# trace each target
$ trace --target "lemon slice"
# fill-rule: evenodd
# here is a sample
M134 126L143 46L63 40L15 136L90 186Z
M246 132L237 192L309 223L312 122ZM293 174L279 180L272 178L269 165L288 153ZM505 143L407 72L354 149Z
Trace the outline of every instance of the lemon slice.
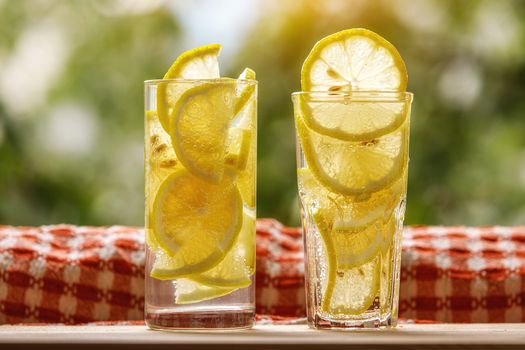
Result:
M230 165L237 169L241 171L246 168L251 146L252 142L253 134L252 130L237 128L231 128L229 132L228 144L227 147L225 160L226 164Z
M308 168L301 168L297 171L299 189L302 196L306 198L311 202L317 202L316 206L322 211L330 214L331 225L352 232L358 232L363 230L369 225L378 220L385 222L389 220L390 216L394 214L394 210L400 203L406 192L406 178L402 177L395 182L390 186L373 193L366 194L362 196L346 196L336 192L332 192L329 188L325 187L319 182Z
M392 238L396 229L396 209L404 195L404 179L399 180L391 186L373 194L367 198L358 200L354 197L347 197L331 192L320 184L308 169L298 169L298 180L301 197L308 201L307 206L315 208L314 220L322 236L330 238L336 248L328 253L337 255L339 266L346 268L358 266L372 259L380 249L384 251L391 246Z
M231 128L228 148L226 159L226 163L235 167L238 171L237 185L247 206L251 208L255 208L256 200L255 196L256 160L256 119L257 109L256 92L256 85L252 83L248 85L239 82L238 89L236 107L235 106L236 115L235 119L232 123L233 127ZM255 80L255 73L252 69L246 68L238 79L245 80Z
M235 114L238 114L245 106L253 95L256 89L256 84L247 84L241 82L239 85L239 91L237 95L237 100L235 104L235 109L234 107ZM240 80L256 80L256 72L249 68L245 68L238 78Z
M188 89L177 102L173 112L171 129L172 143L177 157L183 165L195 175L210 181L216 182L221 179L224 171L227 133L234 116L233 106L235 101L235 82L230 84L219 84L207 83Z
M196 275L187 276L188 278L203 285L215 287L227 287L244 288L251 284L250 276L254 273L255 261L255 217L247 212L244 213L243 225L235 243L224 259L218 265L207 271Z
M242 200L239 192L233 181L233 175L228 173L217 183L211 183L194 176L185 170L179 170L168 177L160 187L154 202L150 220L156 242L162 249L157 250L151 276L160 279L172 279L206 271L214 267L223 259L234 243L242 226L243 216Z
M175 299L175 304L190 304L213 299L227 295L237 290L237 288L228 287L206 286L185 278L181 278L176 280Z
M147 139L145 145L146 148L147 166L151 167L150 173L155 176L164 175L168 173L179 166L179 163L171 146L171 140L168 134L165 133L161 125L156 111L149 111L146 113L147 123L147 131L146 129Z
M347 223L343 223L339 220L334 221L334 215L331 211L331 208L320 208L314 215L314 220L319 231L324 240L331 241L327 245L327 254L334 256L338 268L347 269L358 266L371 260L375 257L382 246L383 237L381 220L376 219L373 223L363 227L363 229L350 221Z
M313 215L314 221L321 235L324 244L327 268L327 275L323 290L321 305L321 310L327 313L331 316L339 314L346 316L354 314L358 314L369 308L378 293L380 268L377 256L371 257L367 263L351 268L339 267L338 254L342 250L337 244L331 231L326 229L328 224L322 214L318 212Z
M314 221L323 240L325 251L323 255L326 257L325 263L327 266L327 275L323 285L323 290L321 304L321 310L327 313L331 316L339 314L346 316L361 313L370 307L374 300L379 290L380 264L378 260L377 255L370 257L369 261L358 266L350 268L339 265L338 255L344 248L338 246L331 231L326 229L328 225L324 217L319 211L313 214Z
M384 224L382 232L382 243L381 252L383 255L391 249L394 243L394 239L396 234L402 230L402 220L400 221L396 214L397 210L392 212L390 217Z
M337 276L337 266L335 250L329 229L325 229L329 225L319 211L311 212L311 209L315 208L315 205L303 205L309 213L306 215L307 227L315 227L318 233L320 234L322 242L315 242L317 239L310 243L314 245L313 247L307 245L308 252L307 257L315 256L315 264L318 266L324 266L325 274L319 274L319 281L321 285L321 295L319 296L322 310L327 310L329 307L333 292ZM320 251L318 244L322 243L322 248ZM311 280L310 283L315 285L315 282ZM315 234L310 236L315 238ZM310 250L314 248L313 252Z
M347 197L331 192L320 184L308 169L298 169L298 176L299 187L304 207L308 209L315 225L322 239L324 248L324 263L327 267L327 272L322 284L323 291L322 304L322 310L331 315L337 314L346 315L357 314L367 309L372 303L378 292L381 268L377 259L384 251L388 252L392 245L392 238L396 230L395 219L394 203L399 203L403 191L402 179L386 189L359 200L354 197ZM359 288L345 291L345 284L353 285L354 281ZM354 299L347 293L355 293Z
M359 101L359 94L352 94L344 95L338 94L335 100L326 95L324 99L311 95L297 95L302 118L307 126L320 134L346 141L365 141L374 139L394 131L401 126L407 117L409 101L399 101L397 96L388 95L386 96L378 94L378 101Z
M395 229L395 223L392 217L385 224L380 220L376 220L373 224L369 224L366 228L361 231L355 231L352 226L348 228L344 226L337 227L334 225L331 232L333 241L336 248L336 257L338 268L348 269L359 266L369 261L383 249L390 246L392 241L391 238Z
M302 91L337 91L368 90L388 90L405 91L407 83L407 74L405 64L395 47L376 33L365 29L349 29L330 35L317 42L304 62L301 73Z
M331 233L332 239L336 248L336 257L338 268L346 269L356 267L372 259L380 249L382 245L382 240L383 236L381 230L382 226L380 221L377 220L367 226L359 226L356 228L355 223L350 221L348 223L337 220L331 228Z
M251 140L249 144L247 142L243 142L244 146L241 149L240 156L237 156L234 164L239 164L242 168L242 170L238 172L237 182L237 186L242 196L245 205L253 209L255 208L256 200L256 144L255 135L251 134ZM246 157L246 162L242 159ZM243 148L246 147L249 146L249 149ZM245 164L245 167L241 166Z
M393 250L389 249L381 253L381 267L380 290L380 304L382 308L386 311L388 308L389 303L392 292L392 279L391 279L393 264L392 256Z
M345 226L355 232L360 231L370 224L379 219L385 222L389 221L406 194L406 173L391 185L378 191L360 196L345 196L337 192L333 192L328 188L323 186L316 178L308 168L301 168L297 170L299 189L302 197L308 197L310 202L317 201L316 206L330 213L336 225L340 227Z
M373 303L379 291L381 267L379 259L374 259L369 262L361 266L350 269L342 270L338 270L333 280L329 280L326 291L323 298L323 302L321 306L322 311L326 312L331 316L346 318L350 315L357 315L367 310Z
M155 196L162 182L174 171L180 168L181 164L177 160L171 144L171 138L166 133L160 123L157 113L153 110L150 110L145 113L146 122L145 154L145 170L148 175L145 185L145 197L148 210L152 207ZM154 234L149 221L149 216L146 216L145 230L146 232L146 243L155 250L158 246L154 238Z
M407 129L406 124L394 132L372 140L361 142L346 142L319 134L308 128L299 116L296 120L297 130L308 166L311 171L317 179L321 183L332 191L344 195L363 195L380 190L400 178L406 163L405 159L407 152Z
M193 49L183 53L177 58L162 79L215 79L220 77L218 59L221 49L221 45L217 44L212 44ZM157 87L157 109L161 123L165 130L169 133L171 125L170 118L175 102L186 89L183 84L171 84L167 83L159 83Z
M298 184L303 197L308 197L309 202L315 202L319 212L322 212L325 220L329 220L329 225L328 230L336 229L349 232L359 232L365 229L369 225L385 216L389 211L387 204L391 201L388 197L392 195L391 191L385 190L375 193L363 200L359 198L345 196L331 191L325 187L315 178L310 170L306 168L298 169Z
M211 79L220 77L218 59L221 49L221 44L211 44L209 45L201 46L185 52L178 57L171 66L163 78L165 79L181 78L186 79Z

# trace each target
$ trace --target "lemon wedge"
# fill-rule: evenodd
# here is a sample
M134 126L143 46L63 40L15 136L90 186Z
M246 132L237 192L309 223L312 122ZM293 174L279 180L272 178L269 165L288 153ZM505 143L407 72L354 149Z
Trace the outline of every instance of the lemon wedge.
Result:
M218 58L221 50L221 45L217 44L202 46L185 52L179 56L173 63L162 79L216 79L220 77ZM167 82L158 83L157 92L157 110L161 124L169 134L171 125L170 119L175 103L187 87L182 84L171 84Z
M239 83L238 94L237 100L235 104L235 114L238 114L245 106L249 102L250 98L254 95L256 88L256 84L247 84L249 80L256 80L256 72L249 68L245 68L237 79L246 81Z

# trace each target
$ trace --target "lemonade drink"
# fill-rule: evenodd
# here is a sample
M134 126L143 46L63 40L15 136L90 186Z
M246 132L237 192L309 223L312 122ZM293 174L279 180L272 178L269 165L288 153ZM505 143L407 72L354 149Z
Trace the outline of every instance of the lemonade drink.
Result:
M409 119L412 94L402 91L406 86L406 72L398 53L390 44L376 34L366 30L355 29L337 33L322 40L316 45L303 65L302 80L303 92L292 94L297 135L298 185L302 211L306 256L305 260L308 324L315 328L374 328L394 326L397 321L401 234L405 208L408 162Z
M147 245L145 315L147 324L153 328L168 329L223 328L247 328L254 323L255 211L256 122L256 88L255 73L249 69L245 70L238 79L220 78L217 59L220 49L219 45L210 45L189 51L178 57L163 80L146 81L145 112L145 149L146 241Z

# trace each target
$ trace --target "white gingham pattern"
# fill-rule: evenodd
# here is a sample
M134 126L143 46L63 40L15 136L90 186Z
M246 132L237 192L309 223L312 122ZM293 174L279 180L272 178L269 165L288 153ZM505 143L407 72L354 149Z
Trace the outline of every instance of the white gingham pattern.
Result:
M0 226L0 324L25 322L80 323L98 320L121 320L142 318L144 299L143 283L144 259L144 233L141 229L118 226L105 228L97 227L81 227L69 225L54 225L38 227L22 227Z
M441 226L413 226L405 229L403 245L400 292L400 313L403 317L424 320L435 320L443 322L525 322L525 227L511 227L493 226L489 227Z
M144 234L142 229L118 226L108 227L80 227L69 225L54 225L39 227L22 227L0 226L0 323L42 322L53 323L83 323L97 321L142 320L144 299ZM525 227L465 227L413 226L405 228L403 244L400 291L400 316L409 319L446 322L525 322ZM259 219L257 223L257 247L256 298L258 323L274 322L279 323L304 322L305 308L303 256L301 229L286 227L273 219Z

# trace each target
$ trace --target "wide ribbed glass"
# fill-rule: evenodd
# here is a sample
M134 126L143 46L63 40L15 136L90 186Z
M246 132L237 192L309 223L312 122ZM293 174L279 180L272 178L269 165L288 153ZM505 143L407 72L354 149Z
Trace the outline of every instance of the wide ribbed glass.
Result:
M405 207L408 166L408 142L412 94L401 92L371 92L302 92L292 94L297 135L297 170L305 248L305 266L308 322L311 327L331 329L378 328L395 326L397 322L400 261L400 247Z

